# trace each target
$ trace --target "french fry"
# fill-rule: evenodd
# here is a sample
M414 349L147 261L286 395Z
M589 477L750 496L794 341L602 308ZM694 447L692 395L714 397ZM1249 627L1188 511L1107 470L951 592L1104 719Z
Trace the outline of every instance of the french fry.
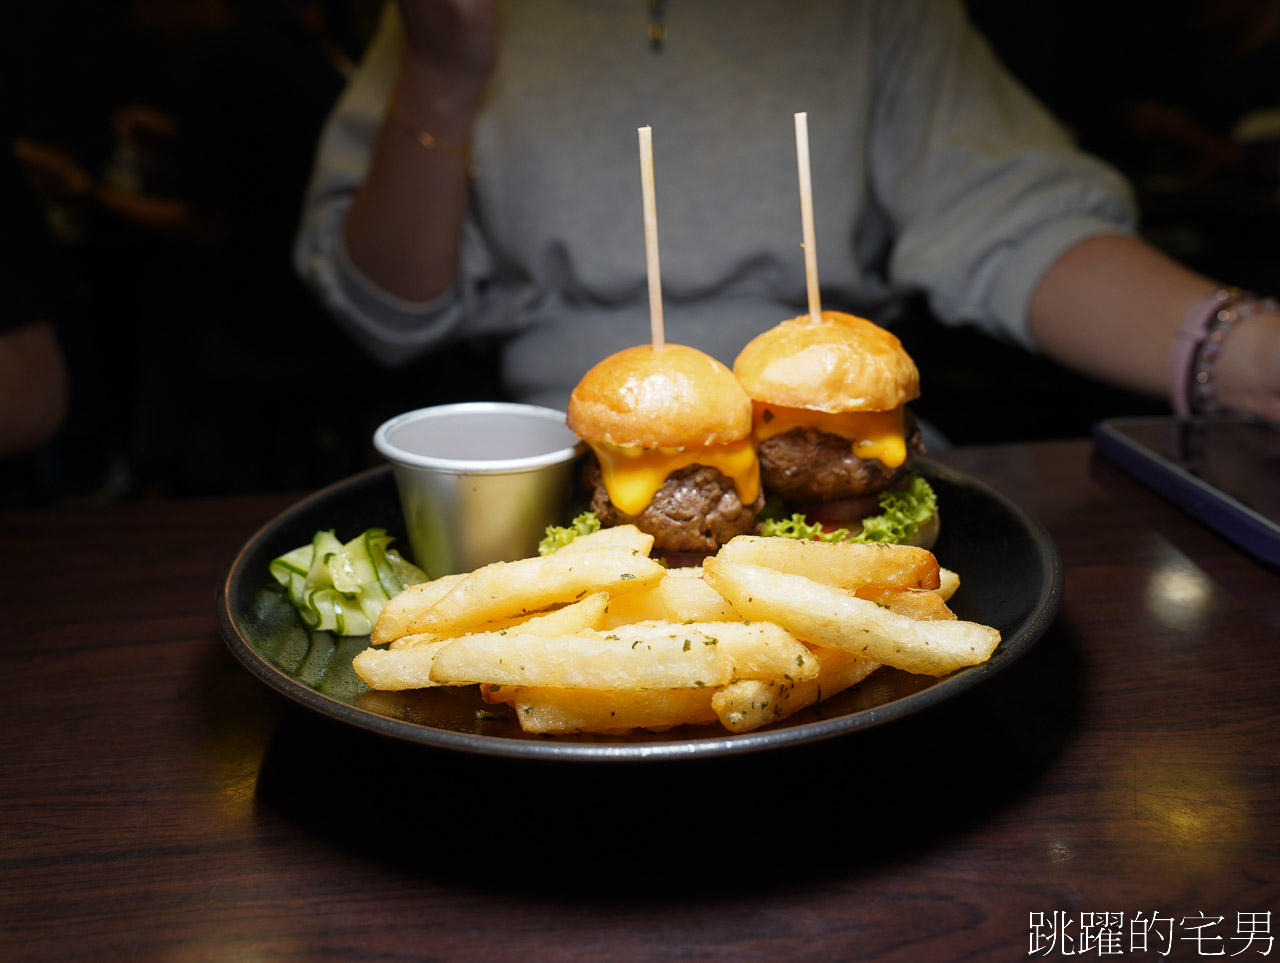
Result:
M651 554L654 537L633 525L618 525L575 537L571 542L556 551L560 553L584 551L604 547L625 547L645 555Z
M633 637L622 627L608 634L547 637L510 632L472 634L450 641L435 654L431 672L432 681L438 684L487 683L505 685L622 690L710 687L726 684L732 676L732 661L712 640L692 626L680 626L681 631L668 634Z
M773 680L745 679L736 681L715 691L711 700L712 709L723 726L733 732L748 732L784 718L816 702L819 695L818 683L816 678L800 683Z
M733 732L746 732L785 718L802 709L828 698L861 681L879 667L879 663L843 651L815 647L811 653L820 670L816 676L793 682L784 680L740 679L714 692L712 706L723 726Z
M936 556L920 547L885 543L849 543L802 540L763 536L742 535L732 539L718 551L716 558L759 565L792 575L801 575L826 584L849 589L868 584L933 589L939 586L939 567Z
M410 632L445 632L472 629L498 619L515 617L561 603L574 601L590 593L604 591L616 596L655 585L666 571L657 561L624 547L613 546L575 552L561 552L509 562L495 562L475 570L433 605L417 613L407 626Z
M704 635L730 659L734 678L773 679L790 682L817 678L819 666L810 649L780 627L770 622L745 623L741 621L701 622L690 625L660 621L628 625L628 638L645 640L679 635L692 628Z
M371 642L376 645L388 643L404 635L411 634L409 626L418 614L436 603L461 582L465 578L465 574L443 576L433 580L408 586L385 604L371 631Z
M509 705L526 732L613 734L719 722L729 732L747 732L788 717L863 681L884 663L914 673L941 675L988 659L1001 639L996 629L958 620L946 604L958 588L960 578L925 550L909 546L826 543L740 535L698 567L667 570L649 556L653 539L632 526L619 526L582 536L550 555L499 563L410 587L386 605L371 634L372 645L354 658L353 668L376 699L381 691L477 684L484 703Z
M454 637L452 635L436 633L411 633L394 639L389 643L388 650L397 650L427 644Z
M603 629L609 606L609 592L596 592L578 600L546 612L537 612L532 615L513 616L509 619L496 619L478 627L474 631L497 631L517 626L536 635L572 635L586 629ZM414 633L393 639L390 649L406 648L441 639L454 639L467 634L466 630L441 633Z
M660 587L665 577L650 587L615 597L610 601L602 628L607 629L638 622L665 619L667 614L660 591Z
M607 621L607 613L611 603L608 592L594 592L579 600L545 614L532 616L519 623L519 631L543 636L572 635L603 628Z
M661 596L666 618L675 622L716 621L734 620L739 617L723 598L702 579L702 570L699 565L695 574L676 574L687 571L679 569L669 571L667 575L659 584L657 590Z
M770 622L754 622L749 624L738 621L700 623L699 628L717 639L733 663L735 678L766 679L789 683L806 681L818 677L819 666L809 649L781 627Z
M386 691L426 688L436 685L431 678L432 664L437 653L452 640L448 639L436 639L412 646L395 649L368 648L354 657L352 665L356 675L372 689Z
M435 656L445 644L457 637L429 634L405 635L394 641L388 649L369 648L356 656L352 663L356 674L373 689L394 690L429 687L437 684L429 676ZM520 623L519 632L550 637L588 632L600 627L609 601L607 593L600 592L546 614L529 618Z
M991 627L958 620L921 621L902 616L841 590L801 576L782 573L762 566L715 557L704 562L705 578L745 619L773 621L803 641L849 652L917 674L944 675L961 667L977 664L988 659L1001 639L998 631Z
M711 706L714 689L685 688L631 691L534 687L521 687L513 690L511 701L521 726L525 731L549 734L561 734L578 732L612 734L634 729L661 731L681 725L714 723L718 718Z
M519 626L521 630L543 635L575 634L585 630L596 630L604 627L610 600L608 592L599 592L547 612L496 620L485 624L479 631L497 631ZM440 633L415 633L403 636L390 642L390 649L403 648L444 639L451 639L467 633L466 630Z
M818 684L820 692L820 700L825 700L864 680L876 670L881 667L881 663L846 651L815 646L811 649L819 664Z
M501 704L512 703L520 689L519 687L487 683L480 683L479 689L483 701L488 704Z
M960 582L960 578L957 572L940 566L940 585L935 591L942 597L944 601L949 601L959 588Z
M906 589L889 586L869 585L860 587L852 593L857 597L871 601L886 608L891 611L909 618L924 620L955 619L955 615L948 607L938 590L924 589Z

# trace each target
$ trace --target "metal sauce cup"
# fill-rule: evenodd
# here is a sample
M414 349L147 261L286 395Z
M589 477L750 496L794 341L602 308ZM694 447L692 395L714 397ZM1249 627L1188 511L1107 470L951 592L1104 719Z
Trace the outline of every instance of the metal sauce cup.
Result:
M446 574L469 571L489 563L533 556L548 524L566 524L574 463L585 448L566 425L564 411L513 403L477 402L438 406L411 411L388 420L375 431L374 446L392 464L414 560L433 579Z

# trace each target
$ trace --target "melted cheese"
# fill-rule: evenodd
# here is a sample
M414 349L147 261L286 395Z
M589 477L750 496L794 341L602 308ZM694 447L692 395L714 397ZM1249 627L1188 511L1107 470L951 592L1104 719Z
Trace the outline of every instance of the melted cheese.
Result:
M638 515L646 508L667 477L679 469L695 464L716 468L732 481L739 498L747 506L759 496L759 469L753 439L747 438L732 444L701 447L646 449L618 446L602 442L590 444L600 463L603 482L610 499L619 510L629 515Z
M904 463L907 454L903 425L903 409L899 407L888 411L837 412L833 413L797 408L791 408L755 402L755 435L758 443L796 428L811 428L847 439L851 442L853 454L862 459L877 459L891 469Z

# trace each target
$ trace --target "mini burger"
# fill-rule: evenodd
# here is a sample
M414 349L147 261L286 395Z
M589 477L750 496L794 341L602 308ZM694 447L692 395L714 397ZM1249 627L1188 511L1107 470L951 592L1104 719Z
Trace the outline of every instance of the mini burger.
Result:
M751 398L762 484L771 499L781 499L793 514L788 524L813 523L814 531L839 529L860 540L906 541L930 547L936 535L937 518L933 493L923 479L912 475L912 455L922 451L919 429L905 404L919 396L918 368L894 335L864 318L826 310L817 322L807 315L784 322L752 339L735 360L733 372Z
M752 431L752 402L727 366L695 348L669 343L662 346L641 345L612 354L590 369L572 392L567 411L567 425L591 447L582 472L591 507L603 526L633 524L655 537L654 552L674 564L697 562L734 536L752 532L763 501Z

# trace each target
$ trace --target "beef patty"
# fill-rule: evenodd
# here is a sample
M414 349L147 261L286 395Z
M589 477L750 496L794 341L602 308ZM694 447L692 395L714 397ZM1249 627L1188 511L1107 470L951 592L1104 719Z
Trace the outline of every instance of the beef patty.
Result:
M591 496L590 510L597 514L603 525L633 524L655 538L655 548L670 552L713 552L732 537L753 532L756 516L765 503L762 493L749 506L742 503L731 480L715 468L699 465L688 466L669 475L647 507L638 515L630 515L619 510L611 501L604 486L598 461L591 455L584 464L583 481Z
M920 429L908 410L905 423L908 458L897 468L889 468L877 459L861 459L853 454L851 442L846 438L809 428L796 428L765 440L758 448L762 485L769 492L791 502L833 501L876 493L898 484L910 471L911 455L923 451Z

